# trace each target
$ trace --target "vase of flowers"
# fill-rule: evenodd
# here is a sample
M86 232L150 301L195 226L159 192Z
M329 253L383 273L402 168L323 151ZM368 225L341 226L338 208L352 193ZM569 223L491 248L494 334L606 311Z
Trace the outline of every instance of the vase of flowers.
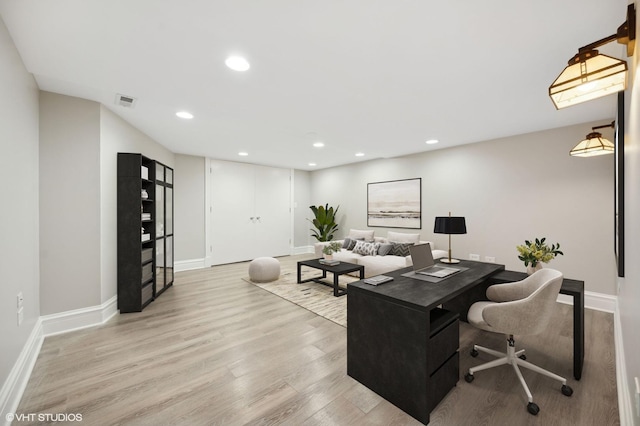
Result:
M549 246L546 242L546 238L537 239L537 238L532 242L526 239L524 245L519 245L516 247L519 253L518 258L523 261L529 275L542 268L542 263L548 263L554 258L559 255L563 255L563 252L559 250L561 244L552 244Z

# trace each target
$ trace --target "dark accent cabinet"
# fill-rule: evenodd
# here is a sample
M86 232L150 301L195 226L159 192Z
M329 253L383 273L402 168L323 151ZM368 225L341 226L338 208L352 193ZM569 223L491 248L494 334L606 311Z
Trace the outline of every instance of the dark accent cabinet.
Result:
M137 153L118 153L117 186L117 253L118 307L121 313L139 312L173 283L173 170L156 161Z

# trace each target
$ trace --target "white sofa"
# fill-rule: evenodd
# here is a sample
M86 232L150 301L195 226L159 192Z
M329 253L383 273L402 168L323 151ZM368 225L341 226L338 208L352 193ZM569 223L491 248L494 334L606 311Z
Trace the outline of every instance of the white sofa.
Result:
M387 273L394 270L407 267L412 265L411 255L402 256L390 253L385 255L379 255L380 251L374 255L366 255L342 248L340 251L333 254L333 258L337 260L365 266L365 277L369 277ZM382 244L399 246L410 244L420 244L429 242L431 246L434 259L442 258L447 256L447 251L434 249L434 243L429 241L421 241L418 234L401 233L389 231L386 237L374 237L374 230L359 230L351 229L347 237L342 240L334 240L344 245L345 239ZM319 258L323 257L322 249L330 243L326 242L319 242L314 245L315 255Z

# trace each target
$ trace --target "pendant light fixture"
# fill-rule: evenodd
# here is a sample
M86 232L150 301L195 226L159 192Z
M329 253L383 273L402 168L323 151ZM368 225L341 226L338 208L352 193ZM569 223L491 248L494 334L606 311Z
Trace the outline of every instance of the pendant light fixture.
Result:
M592 132L587 135L586 139L577 144L570 152L571 156L588 157L615 153L615 145L607 139L602 137L602 134L596 131L598 129L613 127L615 126L615 121L614 121L607 125L592 127Z
M556 108L560 109L621 91L626 88L627 63L625 61L601 54L595 48L616 41L627 46L627 56L632 56L634 51L636 35L636 15L635 4L629 4L627 11L627 20L617 29L617 33L580 48L577 54L569 60L568 65L549 88L549 94Z

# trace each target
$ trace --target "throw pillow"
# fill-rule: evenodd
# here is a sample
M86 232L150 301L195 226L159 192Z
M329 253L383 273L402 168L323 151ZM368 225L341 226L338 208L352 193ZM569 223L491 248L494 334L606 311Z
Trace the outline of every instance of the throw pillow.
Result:
M378 250L378 255L382 256L386 256L387 255L391 252L393 245L390 243L381 243Z
M378 243L373 243L361 241L358 241L353 249L353 253L358 254L365 256L374 256L377 254L380 244Z
M392 255L405 257L410 255L409 247L415 244L413 243L400 243L392 242L392 248L390 254Z
M348 237L344 239L343 243L342 248L347 249L348 249L350 242L351 241Z
M346 249L350 251L353 250L356 245L356 244L358 241L362 241L365 239L350 239L349 244L349 245Z

